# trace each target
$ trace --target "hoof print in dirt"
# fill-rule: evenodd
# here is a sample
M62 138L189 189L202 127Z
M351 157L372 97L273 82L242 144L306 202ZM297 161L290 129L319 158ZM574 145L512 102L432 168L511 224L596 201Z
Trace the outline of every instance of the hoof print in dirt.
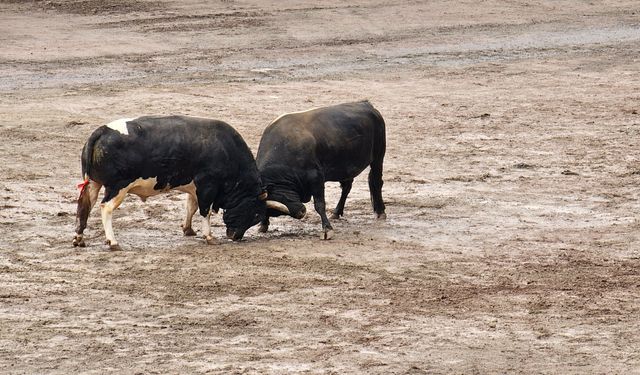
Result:
M561 172L562 175L571 176L576 176L580 175L576 172L569 170L565 170Z

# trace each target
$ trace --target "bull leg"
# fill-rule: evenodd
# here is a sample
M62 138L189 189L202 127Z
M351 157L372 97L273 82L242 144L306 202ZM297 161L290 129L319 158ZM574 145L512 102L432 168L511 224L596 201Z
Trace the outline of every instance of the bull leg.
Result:
M258 230L262 233L266 233L268 230L269 224L270 224L268 215L261 222Z
M186 215L185 220L182 226L182 229L185 236L195 236L196 234L192 227L192 219L194 215L198 208L198 204L196 196L193 194L189 193L186 203Z
M119 206L123 201L127 193L127 189L121 189L118 193L106 202L103 200L101 207L102 221L105 233L106 243L110 246L110 250L121 250L121 249L116 240L112 226L112 217L113 213ZM112 195L108 188L105 192L106 199Z
M348 194L350 193L352 187L353 179L348 180L340 181L340 185L342 190L340 199L337 205L332 214L331 219L339 219L343 214L344 208Z
M203 217L202 222L202 230L204 238L208 244L213 244L214 242L211 232L210 218L212 205L218 192L218 188L217 185L211 184L210 180L216 180L215 177L207 175L199 175L194 178L194 181L196 189L195 191L200 214Z
M207 244L213 244L214 240L211 232L211 228L210 221L211 211L209 211L206 216L205 215L202 219L202 230L204 238Z
M314 203L314 207L316 211L317 211L321 218L323 231L320 237L325 240L331 239L333 233L333 229L326 214L326 205L324 195L324 183L321 183L320 188L313 195Z
M73 242L73 246L85 247L86 245L83 236L83 232L86 228L89 215L97 200L102 185L89 179L89 182L81 192L78 200L76 220L76 233Z
M382 196L382 188L383 184L382 175L382 159L374 160L370 167L370 171L368 177L369 187L372 205L376 218L382 220L386 219L385 209L385 205Z

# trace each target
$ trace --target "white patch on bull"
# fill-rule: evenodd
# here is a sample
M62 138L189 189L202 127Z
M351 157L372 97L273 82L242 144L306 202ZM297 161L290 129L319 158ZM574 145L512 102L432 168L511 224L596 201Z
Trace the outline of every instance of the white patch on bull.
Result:
M139 178L134 181L125 188L128 193L137 195L143 200L149 197L153 196L173 190L178 190L195 196L195 185L192 180L189 184L172 187L168 185L162 189L158 190L154 189L157 184L157 177L151 177L145 179Z
M203 236L207 244L213 244L214 242L211 231L211 226L210 221L211 211L209 211L208 215L202 218L202 228Z
M116 240L112 225L112 219L113 211L118 208L123 201L127 193L127 190L120 190L116 196L107 202L101 204L101 212L103 227L105 232L105 236L109 245L112 250L118 250L119 248L118 244Z
M143 200L148 197L157 195L164 192L168 191L170 189L156 190L155 191L154 187L157 183L156 177L153 177L144 179L139 178L132 182L125 188L129 194L134 194L139 196Z
M133 120L133 118L122 118L124 119L120 119L113 121L106 125L108 127L119 132L124 135L128 135L128 130L126 124L129 121Z
M118 249L118 244L116 240L112 225L112 216L113 212L122 202L127 194L133 194L137 195L144 200L148 197L160 194L172 190L177 190L188 193L194 197L194 201L197 206L197 201L195 194L196 189L193 181L187 184L174 187L168 186L160 190L153 189L157 182L157 177L145 178L138 178L127 186L119 191L116 196L106 203L101 204L102 217L103 227L105 231L105 236L112 249ZM206 218L206 224L203 220L203 231L208 242L212 241L209 218L209 214ZM99 192L100 186L97 186L96 192ZM188 210L187 215L194 215ZM82 240L81 236L78 240Z
M192 180L189 184L185 185L178 186L172 189L175 189L189 194L195 197L196 197L196 190L195 185L193 181Z

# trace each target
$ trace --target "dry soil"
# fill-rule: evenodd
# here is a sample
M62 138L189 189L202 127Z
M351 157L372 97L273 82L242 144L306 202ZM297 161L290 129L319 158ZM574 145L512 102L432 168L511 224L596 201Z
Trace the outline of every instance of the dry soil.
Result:
M98 0L0 1L0 373L146 373L367 374L480 373L617 374L640 373L640 113L640 6L637 1L439 1L292 1L288 0L150 1ZM266 235L251 229L241 243L227 242L220 217L214 218L218 244L207 246L202 239L181 236L185 197L177 193L142 201L130 196L115 214L115 231L125 251L107 251L97 209L90 216L87 248L72 247L81 147L93 129L114 119L149 114L185 114L222 119L238 129L255 153L263 127L282 113L368 98L386 118L388 144L384 176L388 220L376 223L371 212L365 173L356 180L342 220L334 221L335 239L321 242L319 217L313 213L305 220L275 219ZM327 184L329 206L340 196L337 184Z

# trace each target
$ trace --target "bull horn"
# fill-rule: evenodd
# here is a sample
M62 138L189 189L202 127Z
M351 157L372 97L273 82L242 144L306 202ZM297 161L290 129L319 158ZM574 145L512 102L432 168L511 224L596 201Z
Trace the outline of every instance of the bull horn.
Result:
M272 200L267 200L266 203L266 207L272 209L279 211L288 215L290 214L289 210L285 204Z
M267 199L268 195L269 194L265 191L261 193L258 197L259 200L263 201Z

